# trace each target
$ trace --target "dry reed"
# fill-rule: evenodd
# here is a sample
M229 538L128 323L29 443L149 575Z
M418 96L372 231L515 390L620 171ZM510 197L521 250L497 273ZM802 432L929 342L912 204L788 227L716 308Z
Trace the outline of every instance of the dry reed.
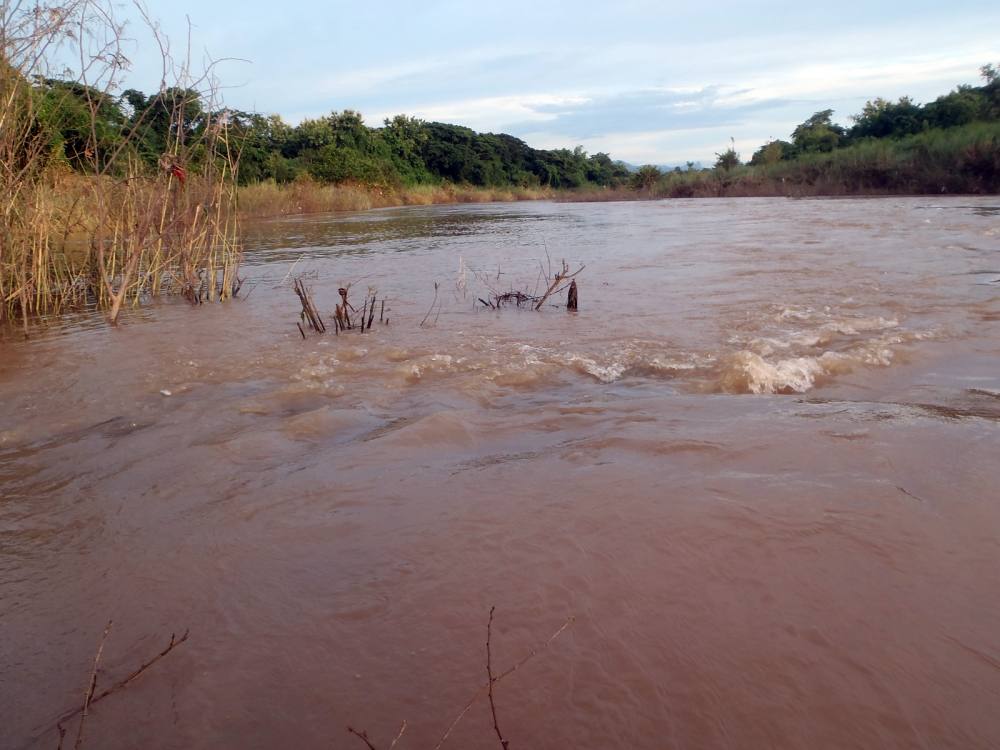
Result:
M45 8L15 6L0 17L0 321L21 319L26 327L30 317L91 304L107 311L110 322L116 322L123 307L163 293L179 293L193 303L228 299L238 292L241 251L236 207L240 146L232 140L227 116L219 111L211 64L204 74L193 76L188 63L175 64L157 26L147 19L148 28L163 56L161 95L170 96L166 149L154 167L138 157L136 126L109 152L99 144L100 109L110 101L128 64L122 52L123 27L115 21L111 0L68 0ZM64 157L51 143L50 124L43 119L35 82L45 80L54 59L67 59L70 53L78 59L76 72L67 79L84 91L89 131L82 157L87 174L69 174ZM198 132L189 132L185 110L192 107L191 92L196 92L205 112ZM134 119L141 125L146 112Z
M280 185L272 181L265 181L240 188L239 211L242 218L266 218L278 216L343 211L360 211L385 207L470 203L504 202L551 199L557 194L549 188L491 188L450 185L419 185L390 188L349 183L323 184L303 176L293 182Z

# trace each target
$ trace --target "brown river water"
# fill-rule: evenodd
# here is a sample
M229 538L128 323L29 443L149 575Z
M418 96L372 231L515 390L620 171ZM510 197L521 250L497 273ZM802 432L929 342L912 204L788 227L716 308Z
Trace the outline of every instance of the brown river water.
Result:
M397 748L433 748L486 679L485 628L493 605L492 665L503 672L573 618L564 632L494 688L499 726L513 748L1000 748L1000 210L997 199L940 197L849 200L734 199L594 204L527 203L397 209L266 222L247 227L246 300L198 309L173 301L131 311L117 329L88 314L43 329L26 342L8 331L0 347L0 748L56 747L55 719L80 704L105 623L115 621L102 653L98 690L125 676L189 627L190 638L125 689L96 705L85 723L84 748L362 748L346 727L364 728L383 750L407 721ZM580 310L483 309L475 300L493 290L537 287L546 256L578 268ZM369 285L387 298L389 323L335 337L329 312L346 282L357 304ZM444 748L499 747L485 698L456 725ZM290 277L304 274L332 332L301 339Z

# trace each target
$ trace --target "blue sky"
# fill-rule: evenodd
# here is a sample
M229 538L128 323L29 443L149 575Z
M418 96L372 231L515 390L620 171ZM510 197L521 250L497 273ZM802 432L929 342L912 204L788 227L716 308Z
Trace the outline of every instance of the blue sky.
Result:
M819 109L834 108L836 120L846 123L870 98L908 95L923 103L961 83L977 83L979 65L1000 62L1000 2L887 1L882 2L649 2L645 0L590 2L484 2L445 0L359 2L298 0L284 2L148 0L148 7L179 50L187 35L185 16L191 17L195 55L243 58L251 62L227 62L218 68L227 103L241 109L280 114L291 123L346 108L360 110L370 125L398 113L465 125L481 131L509 132L540 148L584 146L635 163L708 162L733 139L745 158L770 137L787 137L794 126ZM130 84L149 91L159 84L159 63L148 40L136 48ZM138 24L132 24L132 37L144 39Z

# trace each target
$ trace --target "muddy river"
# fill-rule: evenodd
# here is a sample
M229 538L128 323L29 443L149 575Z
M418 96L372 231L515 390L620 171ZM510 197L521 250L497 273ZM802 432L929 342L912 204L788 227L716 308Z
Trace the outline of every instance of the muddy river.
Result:
M269 221L247 227L244 300L216 306L165 302L130 311L117 329L88 314L35 330L28 342L7 331L0 343L0 748L55 748L59 715L81 704L104 626L112 619L98 671L98 691L119 681L189 628L190 638L88 714L83 748L361 748L348 724L385 750L406 720L397 748L434 748L487 680L485 644L490 607L492 669L523 665L493 686L498 726L512 748L997 748L1000 744L1000 213L997 199L940 197L851 200L729 199L599 204L532 203L413 208ZM579 312L567 312L564 291L541 308L486 308L478 299L516 289L537 295L563 260L578 274ZM452 729L444 748L500 747L487 699L480 697ZM370 331L333 334L332 309L345 286L359 308L369 286L386 302ZM326 335L299 334L295 277L303 277L330 329Z

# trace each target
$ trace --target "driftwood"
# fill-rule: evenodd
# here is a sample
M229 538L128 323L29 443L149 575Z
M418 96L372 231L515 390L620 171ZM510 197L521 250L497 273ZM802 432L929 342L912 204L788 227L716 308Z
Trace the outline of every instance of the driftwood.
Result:
M578 292L576 279L574 279L570 284L567 297L567 310L576 311L578 310Z

